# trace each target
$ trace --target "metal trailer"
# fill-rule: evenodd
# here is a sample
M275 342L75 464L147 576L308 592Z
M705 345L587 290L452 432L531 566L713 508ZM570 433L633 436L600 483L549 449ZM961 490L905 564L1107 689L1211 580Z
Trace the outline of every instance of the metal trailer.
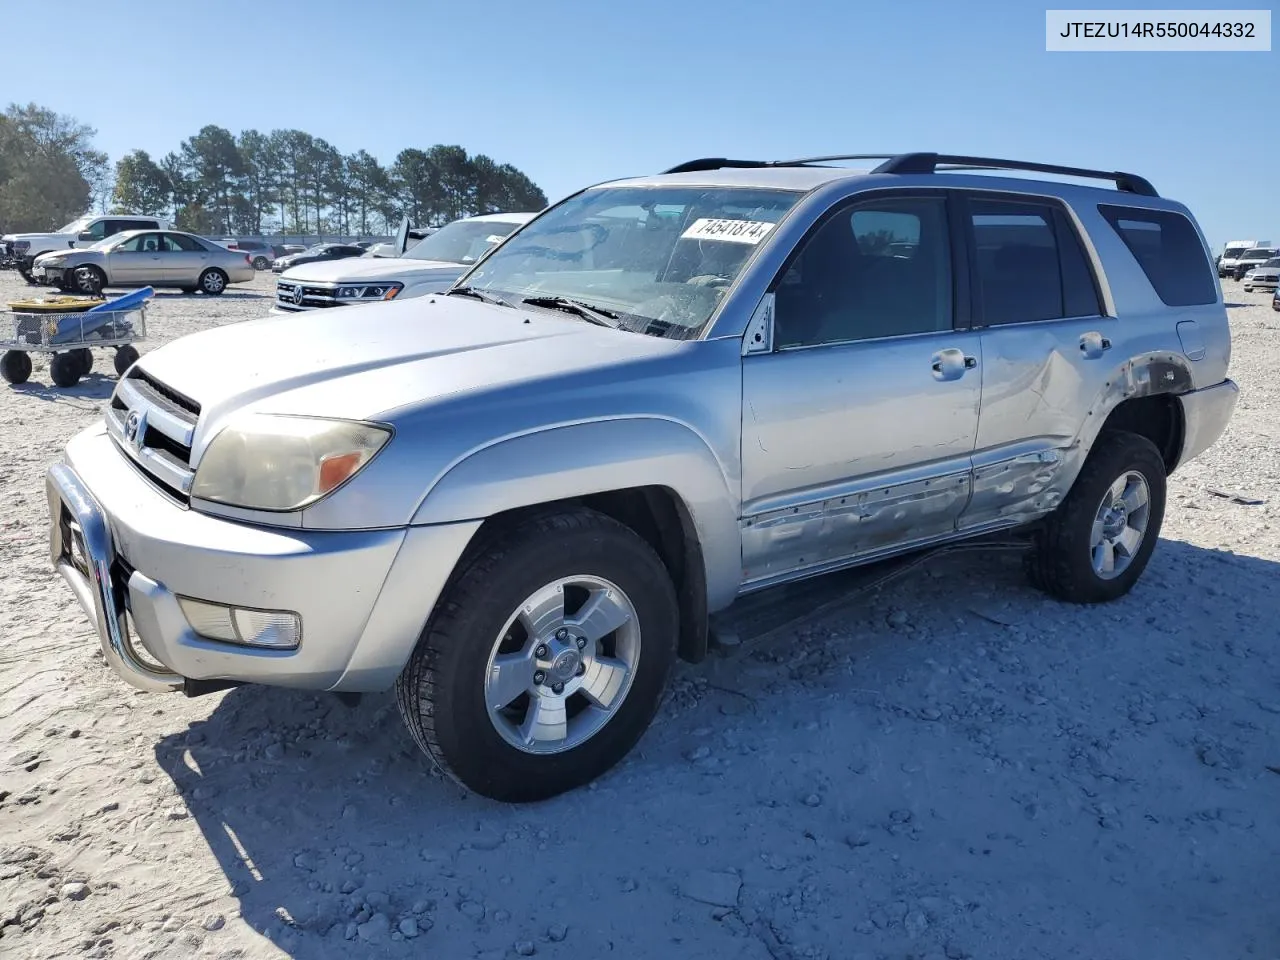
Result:
M5 351L0 358L0 376L13 385L28 381L32 371L31 353L49 353L50 380L58 387L73 387L93 369L93 349L114 348L114 370L122 376L140 355L133 344L146 338L146 303L142 302L119 309L103 309L115 305L108 301L101 307L86 311L64 312L30 312L16 311L0 313L0 348Z

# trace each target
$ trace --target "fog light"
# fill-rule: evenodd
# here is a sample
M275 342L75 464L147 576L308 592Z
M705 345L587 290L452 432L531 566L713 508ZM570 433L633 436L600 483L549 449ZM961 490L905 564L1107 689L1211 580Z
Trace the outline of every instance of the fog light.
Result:
M300 618L293 612L235 608L179 596L179 604L192 630L198 635L207 639L273 649L295 649L299 646L301 627Z

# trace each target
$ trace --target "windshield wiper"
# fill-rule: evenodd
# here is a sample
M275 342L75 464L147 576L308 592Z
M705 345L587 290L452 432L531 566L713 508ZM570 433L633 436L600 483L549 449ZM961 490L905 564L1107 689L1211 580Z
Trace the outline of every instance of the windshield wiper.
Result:
M621 329L621 324L616 313L570 298L559 296L535 296L522 299L523 304L560 310L575 314L593 324L614 329Z
M446 290L444 295L459 295L477 299L486 303L514 308L513 304L501 297L472 286L464 286Z

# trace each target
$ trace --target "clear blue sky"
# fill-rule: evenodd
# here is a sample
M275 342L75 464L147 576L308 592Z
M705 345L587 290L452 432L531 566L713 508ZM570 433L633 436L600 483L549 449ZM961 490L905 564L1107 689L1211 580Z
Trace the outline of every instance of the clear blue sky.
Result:
M90 123L113 160L134 147L161 156L208 122L232 129L296 127L325 138L346 153L362 147L389 163L401 147L456 143L524 169L554 200L589 182L657 170L693 156L785 157L840 152L940 150L1132 170L1191 207L1214 246L1238 237L1280 240L1280 190L1277 185L1280 53L1046 53L1044 4L1021 2L758 2L754 0L645 0L639 3L569 0L432 3L425 0L320 0L207 4L117 0L72 39L51 24L75 22L24 1L0 0L0 21L34 39L28 44L4 44L0 102L32 100Z

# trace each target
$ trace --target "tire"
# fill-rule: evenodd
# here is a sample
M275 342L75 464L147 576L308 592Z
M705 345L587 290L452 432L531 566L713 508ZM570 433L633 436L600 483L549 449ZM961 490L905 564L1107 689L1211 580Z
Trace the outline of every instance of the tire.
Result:
M19 273L27 284L34 286L39 285L34 276L29 265L20 265L17 268Z
M11 350L0 356L0 376L10 384L18 384L25 383L29 378L32 371L32 362L29 354L23 351Z
M1036 534L1026 567L1031 583L1057 599L1072 603L1091 604L1110 602L1127 594L1143 573L1157 542L1165 511L1166 471L1163 459L1153 442L1138 434L1118 431L1102 433L1066 498ZM1110 573L1105 570L1108 553L1113 565ZM1137 541L1130 530L1142 529ZM1123 499L1124 511L1113 508ZM1146 505L1141 504L1143 489L1146 494ZM1095 546L1095 534L1104 541Z
M87 376L92 371L94 363L93 351L89 348L80 348L70 352L76 357L81 377Z
M203 293L213 296L221 295L225 290L229 280L228 275L218 268L211 268L201 274L199 280L199 288Z
M543 800L588 783L618 763L638 741L655 715L677 650L678 612L675 591L665 566L651 547L631 529L595 511L581 509L535 516L492 535L467 552L437 605L395 687L401 713L416 742L449 777L481 795L508 803ZM613 613L621 626L588 640L555 629L554 613L540 619L544 629L528 630L520 616L541 592L549 610L558 609L571 629L584 597ZM534 703L566 709L565 738L535 738L533 744L519 747L518 721L530 721ZM494 660L518 651L514 684L500 690ZM603 713L589 706L585 693L593 685L610 697ZM609 672L607 666L630 663L626 677ZM507 702L507 709L489 708L494 698ZM589 580L597 592L591 595L579 584Z
M114 366L116 371L119 376L124 376L127 371L134 362L139 358L139 354L136 348L131 345L124 345L117 348L114 358Z
M270 264L266 257L259 256L254 259L252 264L255 271L264 271L268 269Z
M106 284L106 278L100 269L92 265L85 265L75 269L67 283L72 293L88 295L99 295Z
M50 362L50 373L52 381L56 386L65 388L75 386L81 378L79 357L73 352L54 354Z

